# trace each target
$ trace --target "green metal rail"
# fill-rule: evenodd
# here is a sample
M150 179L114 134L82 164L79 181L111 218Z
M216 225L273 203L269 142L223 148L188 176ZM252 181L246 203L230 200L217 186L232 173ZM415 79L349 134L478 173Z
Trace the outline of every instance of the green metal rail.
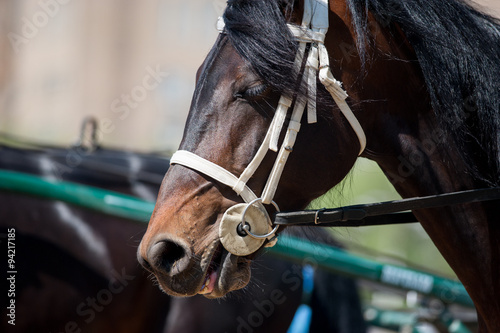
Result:
M41 178L41 177L19 172L0 170L0 189L34 195L50 199L60 200L86 208L107 214L131 219L147 223L154 208L154 203L142 200L135 197L94 187L82 185L70 182L60 181Z
M303 239L288 236L281 239L271 250L273 254L287 260L304 263L305 262L330 271L377 282L404 290L414 290L426 295L433 296L448 304L455 303L470 307L475 306L463 286L460 282L400 266L385 264L351 254L343 250L308 241Z
M473 308L473 303L462 284L456 281L408 268L382 263L354 255L339 249L284 235L277 244L269 251L274 255L289 260L301 263L307 263L333 272L378 282L405 290L414 290L426 295L437 297L445 303L456 303ZM93 210L108 214L140 221L147 222L154 208L154 203L138 199L134 197L100 189L68 182L43 179L37 176L11 171L0 170L0 189L16 192L24 193L67 202Z

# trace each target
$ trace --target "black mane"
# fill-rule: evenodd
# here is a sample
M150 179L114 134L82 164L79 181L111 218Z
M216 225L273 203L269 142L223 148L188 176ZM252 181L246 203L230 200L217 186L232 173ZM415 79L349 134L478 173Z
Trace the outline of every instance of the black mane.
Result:
M433 108L443 128L454 137L466 160L488 160L488 166L473 166L491 184L499 184L500 173L500 26L497 20L476 10L461 0L346 0L358 39L357 44L361 58L364 62L371 39L368 24L367 11L371 12L382 26L388 28L399 26L414 49L423 73ZM239 53L249 62L257 73L273 87L283 92L293 93L294 75L293 61L297 46L286 25L286 13L290 13L295 3L291 0L230 0L225 15L226 31L230 40ZM470 158L471 150L475 155Z
M500 175L500 28L499 21L476 10L462 0L347 0L358 37L358 47L363 58L366 51L365 47L369 43L366 8L372 13L383 26L399 25L414 49L423 73L433 108L444 129L453 136L466 160L488 160L488 165L477 171L491 184L498 184ZM466 155L472 152L477 155L472 157Z
M293 0L289 4L279 0L229 0L224 14L225 30L232 44L241 56L248 61L259 76L276 90L293 94L295 86L293 82L295 77L294 61L298 46L293 36L286 25L287 20L282 13L286 12L290 13L293 8Z

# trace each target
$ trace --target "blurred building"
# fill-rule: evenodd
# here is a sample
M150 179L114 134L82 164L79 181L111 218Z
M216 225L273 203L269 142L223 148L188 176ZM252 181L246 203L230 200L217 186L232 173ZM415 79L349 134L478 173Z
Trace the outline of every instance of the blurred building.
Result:
M141 1L119 0L1 0L0 5L0 131L11 133L39 142L66 145L74 141L79 131L81 120L87 115L94 115L102 121L101 138L103 143L119 147L148 150L173 148L179 143L194 86L195 73L216 38L215 22L225 6L225 1L213 0L149 0Z
M88 115L94 115L102 121L101 140L105 145L131 149L150 150L175 149L180 140L194 87L195 73L216 38L215 21L226 5L224 0L32 0L0 0L0 132L14 134L36 142L69 145L78 135L81 120ZM496 0L482 0L482 3L496 9L500 17L500 3Z

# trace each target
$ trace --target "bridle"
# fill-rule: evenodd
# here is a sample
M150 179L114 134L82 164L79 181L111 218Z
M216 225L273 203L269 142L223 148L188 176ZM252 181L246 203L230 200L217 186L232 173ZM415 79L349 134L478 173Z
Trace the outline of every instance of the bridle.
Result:
M359 140L361 155L366 145L366 139L363 129L346 102L347 94L342 88L341 83L334 78L330 70L328 53L324 41L328 28L328 0L305 0L303 20L300 26L288 24L289 29L299 43L294 65L300 71L308 43L310 46L305 65L301 75L308 92L308 100L296 99L294 105L284 139L278 153L278 143L289 109L294 101L287 95L281 96L275 113L263 142L252 160L239 177L220 166L188 151L178 150L172 157L170 163L181 165L211 177L215 180L232 188L245 202L233 206L226 210L219 225L219 237L225 249L231 253L240 256L249 255L264 246L273 246L277 241L276 233L280 225L345 226L357 226L417 222L414 215L406 210L445 206L455 204L500 199L500 187L441 194L427 197L406 199L398 201L310 211L279 213L279 207L273 200L283 169L290 154L301 126L301 120L307 103L307 123L316 123L316 79L318 78L328 91L351 126ZM269 149L278 154L261 196L257 196L246 184L261 164ZM263 205L272 204L277 212L274 224ZM220 18L217 25L220 32L224 34L224 23Z
M177 151L171 158L171 164L179 164L209 176L221 183L231 187L247 204L237 204L229 208L224 215L220 224L219 233L223 246L231 253L242 256L255 252L267 241L266 246L273 246L276 241L276 232L279 226L273 228L271 220L263 205L271 203L278 212L280 208L273 200L281 176L288 157L293 150L297 135L300 130L302 117L307 103L307 115L308 123L317 123L316 106L316 79L318 78L330 94L350 124L359 139L360 146L359 155L363 152L366 145L366 137L361 126L346 102L347 94L342 88L341 83L334 78L329 67L329 57L324 42L325 36L328 29L328 17L329 11L328 0L305 0L303 18L300 26L289 24L289 29L299 43L294 65L299 71L303 63L307 45L311 44L302 75L302 79L309 92L307 100L296 99L281 147L278 151L278 142L289 110L293 102L292 97L285 95L281 96L273 118L264 140L253 159L239 177L216 164L188 151L182 150ZM275 162L261 196L257 196L246 184L256 171L262 162L268 150L278 152ZM217 25L220 32L224 32L224 23L220 18ZM263 220L256 216L265 216Z

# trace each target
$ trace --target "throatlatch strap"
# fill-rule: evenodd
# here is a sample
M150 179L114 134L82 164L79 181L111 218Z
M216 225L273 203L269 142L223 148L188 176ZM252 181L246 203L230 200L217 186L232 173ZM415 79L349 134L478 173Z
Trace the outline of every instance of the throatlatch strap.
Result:
M357 136L360 144L360 148L359 155L363 152L366 146L366 136L359 122L346 102L347 94L342 88L341 83L334 78L329 67L329 61L327 49L324 44L319 44L319 57L320 63L319 78L322 83L330 94L350 124Z

